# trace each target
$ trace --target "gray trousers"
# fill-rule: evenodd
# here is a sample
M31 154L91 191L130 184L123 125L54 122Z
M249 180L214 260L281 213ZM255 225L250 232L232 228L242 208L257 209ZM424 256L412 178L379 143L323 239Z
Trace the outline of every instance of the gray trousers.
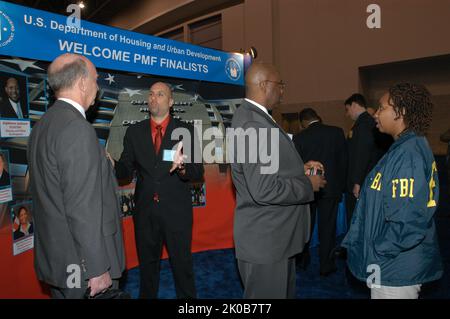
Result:
M244 286L244 294L243 298L248 299L294 299L296 295L296 279L295 258L294 257L272 264L255 264L246 262L241 260L237 260L240 276Z

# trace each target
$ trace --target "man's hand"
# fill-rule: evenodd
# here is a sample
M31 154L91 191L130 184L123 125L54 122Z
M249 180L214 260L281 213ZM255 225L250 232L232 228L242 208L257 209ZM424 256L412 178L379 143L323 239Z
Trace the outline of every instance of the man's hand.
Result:
M326 174L325 173L323 164L317 161L308 161L308 162L304 164L304 170L306 175L309 175L309 170L313 167L316 172L319 168L320 171L321 169L323 173L322 175Z
M316 192L320 190L318 189L325 187L326 183L327 183L324 177L325 176L317 175L307 175L311 182L313 187L313 191Z
M115 162L111 155L110 154L110 153L105 150L107 159L110 160L111 163L114 169L115 166Z
M99 276L89 279L88 284L88 288L89 286L91 290L90 295L91 297L96 295L104 291L109 288L112 284L112 281L109 272L107 272Z
M360 185L358 184L354 184L353 189L353 195L356 197L354 198L359 198L360 190Z
M185 170L184 161L187 157L186 155L183 155L182 151L183 145L181 140L178 144L175 155L174 156L172 167L171 166L170 173L171 173L176 170L178 170L178 172L180 175L184 175L185 174Z

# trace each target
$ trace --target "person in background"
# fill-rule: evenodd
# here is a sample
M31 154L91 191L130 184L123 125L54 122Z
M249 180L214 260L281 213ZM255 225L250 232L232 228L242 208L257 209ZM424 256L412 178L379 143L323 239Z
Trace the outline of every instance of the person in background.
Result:
M447 187L449 197L450 195L450 129L448 129L448 130L440 135L440 140L443 142L448 144L447 149L446 160L446 164L447 182Z
M332 252L336 245L336 222L339 202L345 189L347 162L347 149L345 137L343 130L338 127L323 124L318 114L312 108L305 108L299 114L300 123L304 130L294 136L293 141L300 156L306 162L313 160L322 163L326 172L326 176L327 183L325 187L316 192L314 201L311 205L311 237L312 235L316 218L316 214L318 211L318 230L319 240L320 274L325 277L337 270ZM309 240L299 258L298 264L304 269L308 266L310 260L309 249Z

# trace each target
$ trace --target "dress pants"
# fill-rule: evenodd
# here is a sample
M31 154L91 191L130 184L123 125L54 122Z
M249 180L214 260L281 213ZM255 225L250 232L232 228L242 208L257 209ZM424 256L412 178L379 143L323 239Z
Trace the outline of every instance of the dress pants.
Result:
M196 292L191 249L192 233L192 225L187 225L181 229L175 229L164 219L160 215L152 213L141 217L137 222L135 218L135 233L140 273L140 298L149 298L156 299L158 294L160 267L160 262L163 244L165 242L169 256L169 260L173 273L177 298L182 299L196 298Z
M240 275L244 288L244 294L243 298L248 299L294 299L296 294L296 281L295 258L293 257L276 263L268 264L254 264L241 260L237 260Z
M347 232L350 227L353 214L356 204L357 199L353 194L353 193L348 192L344 195L346 195L345 199L346 205L346 214L347 220L346 218L347 224Z
M336 245L336 224L338 207L340 200L337 198L330 197L332 198L320 198L315 202L310 205L311 215L311 235L312 237L317 211L318 213L318 226L319 246L320 268L321 273L330 271L336 268L332 252ZM305 252L309 247L309 241L304 250Z

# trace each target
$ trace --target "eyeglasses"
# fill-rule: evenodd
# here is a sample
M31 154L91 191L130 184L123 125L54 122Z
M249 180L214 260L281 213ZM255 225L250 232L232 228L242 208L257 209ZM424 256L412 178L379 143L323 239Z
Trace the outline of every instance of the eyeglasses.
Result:
M287 86L286 85L282 80L280 81L279 81L266 80L262 82L271 82L276 84L281 88L279 89L283 89Z

